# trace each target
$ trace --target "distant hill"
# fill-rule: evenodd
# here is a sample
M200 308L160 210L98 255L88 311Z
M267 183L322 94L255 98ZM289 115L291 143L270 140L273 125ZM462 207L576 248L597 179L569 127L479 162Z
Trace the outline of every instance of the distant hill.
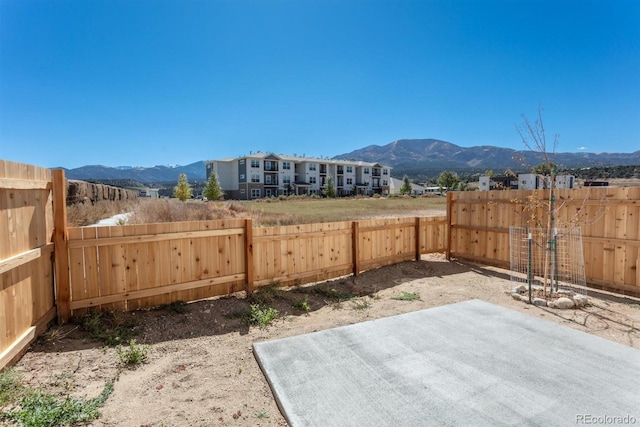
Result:
M461 147L449 142L433 139L401 139L383 146L373 145L344 154L338 155L332 159L352 160L382 163L393 167L392 175L399 178L406 174L414 178L426 178L436 176L444 170L479 173L489 169L501 174L504 170L525 171L542 162L541 153L490 146ZM122 180L133 180L144 184L157 183L176 183L180 173L184 172L190 182L205 181L207 176L203 160L184 166L156 166L147 168L124 166L116 168L96 165L66 170L66 178L91 181ZM556 153L551 156L561 169L612 166L629 166L640 165L640 150L633 153Z
M394 167L394 176L400 170L432 169L443 170L493 169L500 170L511 169L518 170L529 169L543 161L541 154L536 152L489 146L461 147L449 142L433 139L405 139L395 141L383 146L373 145L341 155L335 156L334 159L350 159L371 162L379 162ZM554 162L561 168L572 168L622 165L640 165L640 150L633 153L556 153L551 156Z
M73 179L90 181L95 180L101 181L110 180L133 180L144 184L153 183L160 183L177 182L179 175L184 172L190 182L197 181L204 181L206 178L206 173L205 166L203 161L199 161L185 166L155 166L146 168L140 167L111 167L99 165L93 165L85 166L73 169L65 169L66 178Z

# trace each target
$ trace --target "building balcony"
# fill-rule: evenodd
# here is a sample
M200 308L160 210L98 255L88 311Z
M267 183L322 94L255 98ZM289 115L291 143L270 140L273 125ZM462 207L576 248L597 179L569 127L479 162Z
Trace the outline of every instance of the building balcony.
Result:
M273 162L265 162L264 167L264 169L265 171L276 172L278 171L278 164Z

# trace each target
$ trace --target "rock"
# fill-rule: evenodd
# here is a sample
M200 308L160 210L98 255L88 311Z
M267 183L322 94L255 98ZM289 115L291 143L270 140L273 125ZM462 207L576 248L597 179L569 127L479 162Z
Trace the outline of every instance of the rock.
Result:
M527 303L529 302L529 298L528 294L524 294L526 295L518 295L520 296L520 300Z
M573 300L570 299L565 297L561 297L556 300L555 304L557 308L562 309L568 309L573 308L575 304L574 304Z
M528 291L528 288L524 285L520 285L512 290L513 293L517 293L519 294L524 293Z
M547 306L547 302L545 299L541 298L534 298L533 300L533 304L537 306L543 306L543 307Z
M588 300L587 296L581 294L577 294L573 296L573 301L576 307L583 307L587 304Z
M547 304L548 307L551 308L557 308L556 305L555 301L548 301Z
M515 292L511 293L511 296L516 300L520 300L521 295L519 293Z

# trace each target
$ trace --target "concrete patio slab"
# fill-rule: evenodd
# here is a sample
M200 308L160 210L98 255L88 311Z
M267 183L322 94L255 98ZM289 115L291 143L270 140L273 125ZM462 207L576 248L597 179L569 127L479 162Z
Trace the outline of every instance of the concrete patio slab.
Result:
M384 426L451 425L498 426L502 425L561 426L601 423L614 424L640 424L640 351L614 342L480 300L473 300L303 335L253 344L254 354L271 387L281 411L291 426Z

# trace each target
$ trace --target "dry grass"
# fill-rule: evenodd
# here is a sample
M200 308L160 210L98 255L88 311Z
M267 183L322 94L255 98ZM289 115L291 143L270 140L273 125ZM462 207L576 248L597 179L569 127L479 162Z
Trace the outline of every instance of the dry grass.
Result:
M76 203L67 207L67 220L68 226L85 226L94 224L103 219L111 217L117 214L131 211L138 202L132 201L99 201L94 204L86 203Z
M299 197L262 199L251 201L204 202L196 200L181 202L176 199L139 199L134 206L126 206L117 202L101 202L93 206L76 205L68 208L68 220L70 226L94 224L101 219L126 211L134 211L126 223L135 224L222 219L231 218L252 218L256 226L272 226L339 221L381 217L418 216L444 214L446 210L446 197L388 197L342 198L328 199L297 196Z
M182 202L176 199L142 199L139 202L132 215L127 221L128 224L138 224L168 222L189 221L198 221L230 218L249 217L248 213L243 211L239 208L226 203L210 202L204 202L193 200Z

